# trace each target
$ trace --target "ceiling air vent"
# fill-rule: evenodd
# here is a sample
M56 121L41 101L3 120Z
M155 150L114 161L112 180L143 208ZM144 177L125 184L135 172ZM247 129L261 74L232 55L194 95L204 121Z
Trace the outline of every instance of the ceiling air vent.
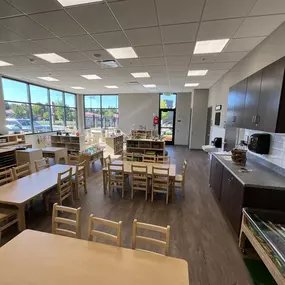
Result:
M124 84L132 86L137 85L139 85L139 82L135 81L130 81L132 82L127 82Z
M115 60L99 60L95 62L97 63L103 68L117 68L122 66Z

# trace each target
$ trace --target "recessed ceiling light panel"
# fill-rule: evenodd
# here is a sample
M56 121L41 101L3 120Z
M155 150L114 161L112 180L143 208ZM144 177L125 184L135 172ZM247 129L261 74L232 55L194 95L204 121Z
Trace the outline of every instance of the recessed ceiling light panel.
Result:
M12 66L13 64L8 63L4 61L0 61L0 67L8 66Z
M58 0L58 1L61 5L65 7L67 6L71 6L84 4L96 2L101 2L104 0Z
M114 85L108 85L110 86L105 86L106 88L111 89L115 89L120 88L118 86Z
M146 87L144 88L156 88L156 85L154 84L147 84L142 86Z
M116 59L122 59L135 58L139 58L132 47L125 47L123 48L117 48L107 49L108 52Z
M50 81L60 81L58 79L51 77L37 77L42 80L48 81L52 82Z
M45 53L43 54L34 54L34 56L35 56L51 63L65 63L70 61L60 56L55 53Z
M149 78L150 76L148 72L139 72L137 73L131 73L131 75L135 78Z
M223 50L227 43L228 43L229 39L222 39L218 40L214 40L202 41L197 41L195 46L194 53L195 54L200 54L215 53L219 53Z
M188 76L203 76L207 74L208 70L189 70L188 72Z
M199 86L199 83L185 83L185 87L195 87Z
M73 87L71 87L72 89L81 90L85 89L85 88L77 86Z
M89 80L95 80L102 79L102 78L94 74L90 74L92 75L80 75L83 77Z

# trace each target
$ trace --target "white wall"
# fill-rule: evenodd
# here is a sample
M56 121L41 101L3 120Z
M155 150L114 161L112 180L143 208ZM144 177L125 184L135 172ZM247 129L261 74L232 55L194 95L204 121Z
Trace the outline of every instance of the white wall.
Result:
M201 149L205 142L206 131L207 115L208 102L209 90L207 89L196 89L193 93L191 104L192 108L191 120L190 131L190 135L189 148L192 149Z
M285 23L284 23L277 29L266 39L248 55L231 69L227 74L218 81L215 85L211 87L209 97L208 106L214 106L222 104L223 105L220 128L223 128L226 119L227 103L227 99L229 88L238 82L249 76L268 65L282 57L285 56ZM212 127L211 132L211 138L218 136L221 132L215 128ZM214 118L214 111L213 113L213 120Z
M176 111L176 115L175 136L175 145L186 145L186 147L189 143L189 127L190 121L191 99L191 93L178 93L177 96Z

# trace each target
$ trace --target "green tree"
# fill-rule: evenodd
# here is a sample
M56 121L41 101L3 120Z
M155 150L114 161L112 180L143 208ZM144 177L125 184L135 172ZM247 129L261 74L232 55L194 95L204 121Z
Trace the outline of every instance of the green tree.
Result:
M168 108L167 104L165 100L161 100L160 104L160 108L162 109L166 109ZM162 120L164 120L168 119L170 115L169 116L169 112L162 112Z
M25 105L11 104L11 108L13 111L16 119L17 118L24 118L29 117L29 114L28 105Z

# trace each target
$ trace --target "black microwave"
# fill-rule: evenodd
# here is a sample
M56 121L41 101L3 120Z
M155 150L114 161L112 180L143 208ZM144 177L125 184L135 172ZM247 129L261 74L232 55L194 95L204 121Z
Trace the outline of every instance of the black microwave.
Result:
M250 136L248 144L248 149L253 152L260 154L269 154L270 148L270 142L271 136L270 134L266 134L262 133L260 134L254 134Z

